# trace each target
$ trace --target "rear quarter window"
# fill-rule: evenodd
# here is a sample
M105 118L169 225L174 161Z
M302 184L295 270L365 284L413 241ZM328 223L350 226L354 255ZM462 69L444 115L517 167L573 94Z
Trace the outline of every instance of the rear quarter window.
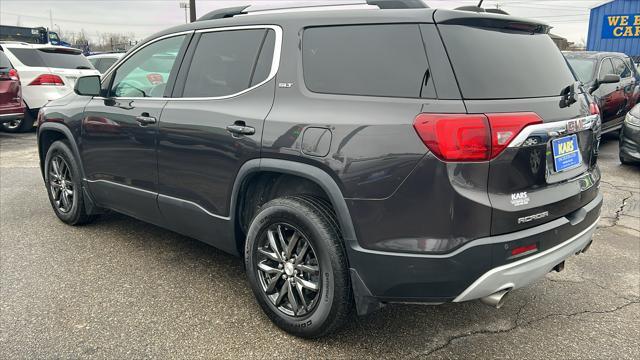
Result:
M439 25L440 30L463 96L467 99L500 99L557 96L561 94L562 90L573 83L575 79L563 55L547 34L536 33L457 25Z
M93 64L96 69L97 70L101 73L105 73L118 59L119 58L101 58L100 61L99 65L97 66Z
M413 98L424 97L436 97L432 86L423 88L423 83L428 72L428 63L418 24L385 24L383 25L361 25L306 28L303 35L303 70L305 86L311 91L320 93Z
M11 68L11 64L9 60L5 54L1 51L0 52L0 69L7 68Z

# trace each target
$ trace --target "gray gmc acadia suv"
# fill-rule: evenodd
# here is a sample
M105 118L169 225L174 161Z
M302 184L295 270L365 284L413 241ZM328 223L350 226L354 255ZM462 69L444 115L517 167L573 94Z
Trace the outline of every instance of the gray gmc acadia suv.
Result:
M133 48L104 75L79 78L74 94L48 104L39 114L38 143L42 172L54 212L65 224L85 224L107 208L197 239L244 259L249 283L262 310L283 330L301 337L320 337L338 328L355 308L361 316L390 303L445 303L480 299L499 308L506 293L537 280L550 271L563 269L565 259L588 249L600 214L599 171L596 163L600 132L598 109L576 80L562 55L547 34L549 26L534 21L484 12L421 8L389 9L394 4L414 4L397 0L387 4L339 10L326 8L248 12L244 7L219 10L195 22L162 31Z

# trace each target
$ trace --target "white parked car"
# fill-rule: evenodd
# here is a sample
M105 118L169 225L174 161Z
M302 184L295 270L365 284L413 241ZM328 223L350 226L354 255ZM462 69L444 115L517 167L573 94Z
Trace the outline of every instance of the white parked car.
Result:
M4 130L11 132L23 132L31 129L39 109L50 101L60 98L72 92L76 81L78 77L89 75L98 75L99 73L78 49L44 44L32 44L17 42L0 42L0 47L20 76L23 99L26 106L25 115L22 121L2 124Z
M124 56L125 52L118 52L116 53L109 53L99 54L87 56L87 58L91 63L97 71L98 70L102 75L117 61Z

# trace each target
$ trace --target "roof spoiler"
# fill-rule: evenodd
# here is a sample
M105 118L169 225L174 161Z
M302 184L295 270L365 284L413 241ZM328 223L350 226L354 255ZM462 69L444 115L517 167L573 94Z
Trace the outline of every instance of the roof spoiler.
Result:
M544 34L549 33L551 27L547 24L530 19L514 17L502 11L498 12L476 7L465 7L452 10L437 10L434 14L434 19L437 24L449 24L501 29L533 33L540 33Z
M454 9L455 10L465 11L478 12L494 13L495 14L510 15L510 14L503 10L499 9L488 8L484 8L476 6L462 6Z
M61 53L76 54L82 54L82 50L80 49L70 47L56 46L51 46L49 47L40 47L34 48L37 50L47 52L56 52Z
M367 0L365 4L360 3L356 4L343 4L314 6L294 7L258 10L254 13L258 13L262 11L287 10L288 9L301 9L316 8L320 10L323 8L327 8L352 5L367 5L376 6L380 9L413 9L430 8L421 0ZM255 11L245 11L250 5L241 6L218 9L210 12L197 19L197 21L203 21L227 18L252 13Z

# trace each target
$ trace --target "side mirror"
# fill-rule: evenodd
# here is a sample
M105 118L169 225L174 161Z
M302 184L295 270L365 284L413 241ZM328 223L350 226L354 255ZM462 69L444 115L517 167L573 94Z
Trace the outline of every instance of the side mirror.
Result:
M91 75L87 76L79 77L75 84L74 88L74 92L79 95L86 96L100 96L101 90L100 75Z
M600 85L610 83L616 83L620 82L621 79L619 75L611 74L605 74L607 75L602 75L597 78L589 90L589 93L592 93L600 87Z
M616 83L620 81L621 79L619 75L611 74L607 74L602 76L601 75L598 79L598 81L600 84L611 83Z

